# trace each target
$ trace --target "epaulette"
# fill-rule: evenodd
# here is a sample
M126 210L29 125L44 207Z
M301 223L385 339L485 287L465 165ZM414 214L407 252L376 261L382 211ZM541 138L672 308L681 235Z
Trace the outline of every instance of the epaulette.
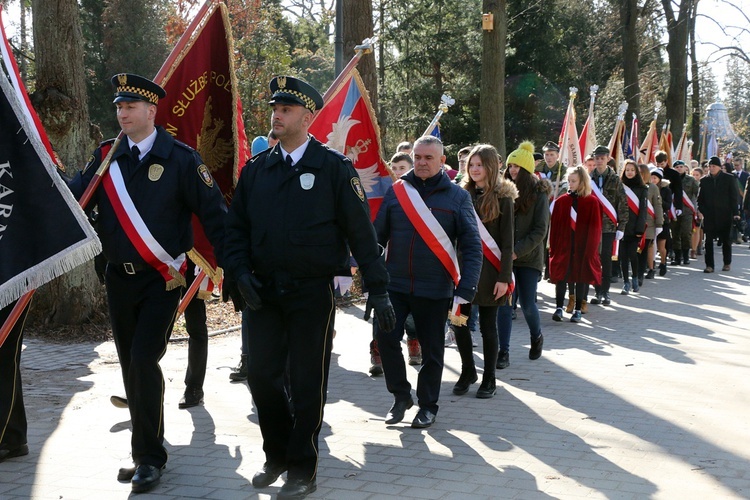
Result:
M99 146L102 147L106 145L112 145L116 140L116 138L110 138L99 143Z
M191 152L195 152L196 150L190 146L176 139L174 141L175 145L181 146L183 148Z
M329 152L340 158L341 160L346 161L352 163L350 158L339 151L330 147L326 144L321 143L324 148Z

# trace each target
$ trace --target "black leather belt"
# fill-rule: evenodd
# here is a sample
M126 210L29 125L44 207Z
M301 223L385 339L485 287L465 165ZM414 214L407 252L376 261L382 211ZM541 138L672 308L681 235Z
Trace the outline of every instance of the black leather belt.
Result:
M137 272L152 269L150 265L143 263L124 263L117 266L120 267L124 270L126 274L133 275Z

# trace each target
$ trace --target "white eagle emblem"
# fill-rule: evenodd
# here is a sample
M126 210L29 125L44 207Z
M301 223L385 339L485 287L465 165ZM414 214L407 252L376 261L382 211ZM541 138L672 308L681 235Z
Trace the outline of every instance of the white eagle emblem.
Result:
M350 130L355 125L361 123L359 120L353 119L348 115L341 116L337 122L333 124L332 130L327 137L327 146L340 152L343 154L345 153L346 140Z

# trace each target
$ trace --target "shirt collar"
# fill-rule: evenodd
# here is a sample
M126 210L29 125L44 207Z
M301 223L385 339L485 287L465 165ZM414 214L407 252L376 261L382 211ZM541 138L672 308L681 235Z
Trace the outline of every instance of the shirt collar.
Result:
M128 146L130 150L134 145L137 146L140 152L140 159L144 158L149 152L153 146L157 136L157 131L155 127L150 135L138 143L133 142L128 136Z
M281 151L283 160L286 161L287 155L291 155L293 163L291 164L296 165L300 161L304 154L310 142L310 136L308 136L307 140L300 146L292 152L287 152L281 145L279 142L279 147Z

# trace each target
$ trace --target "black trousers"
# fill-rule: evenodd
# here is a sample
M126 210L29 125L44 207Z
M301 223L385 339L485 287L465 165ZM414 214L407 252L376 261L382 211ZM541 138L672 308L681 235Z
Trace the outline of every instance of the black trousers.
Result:
M20 362L23 339L23 330L29 308L28 305L10 332L0 350L0 445L12 449L17 448L27 443L27 423L23 398ZM15 301L0 311L0 327L10 314L16 303Z
M619 258L623 279L626 283L629 279L629 270L632 269L632 274L634 281L639 277L638 248L641 238L634 236L624 236L620 243Z
M430 299L397 292L389 291L390 299L395 311L396 319L396 327L390 333L377 329L377 337L387 389L394 397L396 401L408 400L411 396L411 387L406 375L406 367L400 344L404 334L404 325L409 312L413 316L417 337L421 346L423 363L418 375L417 392L419 407L437 413L444 358L444 340L445 326L452 299Z
M159 362L165 354L181 292L180 288L166 291L164 278L155 270L149 269L129 275L119 266L108 264L105 280L109 305L110 319L123 377L133 430L131 442L133 462L138 465L143 464L161 467L167 462L167 452L163 445L164 428L163 409L164 381Z
M313 480L316 476L319 451L318 439L323 420L323 411L326 399L335 313L335 303L332 279L319 279L287 284L282 289L265 283L260 292L262 308L256 311L245 309L248 325L248 382L257 410L266 462L273 464L287 464L289 479ZM290 395L283 382L288 359Z
M595 286L596 294L608 294L610 289L612 270L612 263L613 243L615 239L615 233L604 232L602 235L600 251L600 257L602 268L602 278L601 285Z
M184 313L186 330L189 336L188 363L185 379L186 388L202 389L206 374L208 350L208 329L206 323L207 319L205 301L196 296L189 303ZM194 273L194 264L190 263L186 271L186 280L188 289L195 278Z
M706 266L714 268L715 266L714 255L715 239L718 238L722 245L723 263L725 265L731 264L732 258L732 242L730 239L731 228L728 228L720 230L705 230L705 248L704 253Z

